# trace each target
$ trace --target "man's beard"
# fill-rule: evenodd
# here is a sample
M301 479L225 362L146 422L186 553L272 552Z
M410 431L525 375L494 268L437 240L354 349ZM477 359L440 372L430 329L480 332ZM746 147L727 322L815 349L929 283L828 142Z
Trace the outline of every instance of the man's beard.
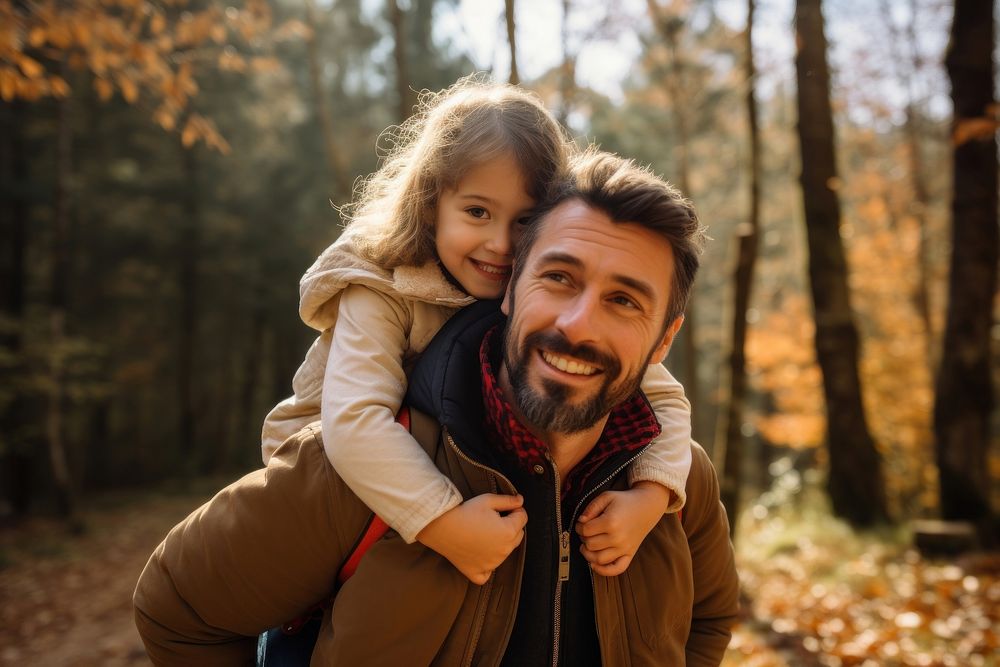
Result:
M587 345L574 346L559 333L536 332L528 335L518 350L509 321L504 332L504 362L513 392L514 400L523 417L534 427L550 433L577 433L593 426L616 406L638 390L642 377L641 371L614 386L622 367L618 360ZM532 387L528 379L529 356L538 349L574 358L602 368L604 379L598 391L578 404L569 404L574 388L549 379L542 380L541 391ZM639 368L645 370L645 363Z

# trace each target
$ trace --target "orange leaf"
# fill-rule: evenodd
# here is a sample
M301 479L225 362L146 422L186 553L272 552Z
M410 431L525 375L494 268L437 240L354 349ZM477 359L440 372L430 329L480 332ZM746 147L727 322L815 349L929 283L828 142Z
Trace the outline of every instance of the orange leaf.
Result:
M155 13L150 21L150 29L153 35L160 35L166 26L166 21L164 16L160 13Z
M113 95L114 90L111 82L102 78L96 78L94 81L94 86L101 100L106 101L110 99Z
M138 98L139 93L137 85L132 80L125 76L119 76L117 80L119 86L126 101L131 104L135 102Z
M184 147L189 147L193 145L197 139L199 133L195 123L191 119L186 125L182 133L181 141Z
M956 122L952 137L954 146L960 146L974 140L989 140L996 132L1000 127L1000 123L995 119L984 117L978 117L974 118L964 118L960 119Z
M154 115L154 120L165 130L169 131L173 130L176 124L175 116L165 107L160 107Z
M44 73L44 69L42 65L28 56L20 55L18 58L18 64L23 73L29 78L34 79L41 77Z
M67 97L70 95L71 89L65 80L58 76L54 76L49 78L49 83L52 94L57 97Z
M91 33L89 24L83 21L77 20L72 24L72 28L77 44L84 47L88 46L91 41Z
M18 76L15 70L9 68L5 68L0 71L0 96L3 100L8 102L14 100L16 92Z
M42 46L46 40L46 32L44 28L39 26L32 29L29 34L28 43L33 47L37 48Z

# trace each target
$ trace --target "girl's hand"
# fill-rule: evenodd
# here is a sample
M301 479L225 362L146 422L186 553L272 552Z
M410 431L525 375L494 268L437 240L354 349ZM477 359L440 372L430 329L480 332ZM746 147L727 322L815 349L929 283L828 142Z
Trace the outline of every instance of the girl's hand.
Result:
M527 518L521 496L482 494L466 501L429 523L417 536L418 541L445 557L464 575L475 584L482 585L488 580L492 573L522 541Z
M606 491L592 500L577 521L576 529L583 542L581 552L595 573L604 576L617 576L626 570L643 540L663 516L670 503L672 492L662 485L649 481L639 481L629 491Z

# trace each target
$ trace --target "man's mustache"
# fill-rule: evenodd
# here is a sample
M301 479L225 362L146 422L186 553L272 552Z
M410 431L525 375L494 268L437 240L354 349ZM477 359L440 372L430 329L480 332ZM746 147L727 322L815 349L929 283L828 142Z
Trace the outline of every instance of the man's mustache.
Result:
M574 345L559 332L535 332L525 337L524 348L536 347L545 349L550 352L566 356L570 356L602 369L605 374L612 378L617 377L620 370L620 365L617 359L594 348L587 344Z

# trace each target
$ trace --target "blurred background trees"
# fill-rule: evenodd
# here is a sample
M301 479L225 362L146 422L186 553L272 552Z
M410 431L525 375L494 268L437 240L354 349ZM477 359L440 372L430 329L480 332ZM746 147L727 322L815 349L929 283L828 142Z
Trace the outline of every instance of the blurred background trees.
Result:
M650 164L693 198L714 240L706 252L684 338L667 361L692 398L696 436L716 455L730 503L761 515L771 510L766 492L780 481L826 479L833 511L857 524L941 516L996 526L999 421L991 389L996 380L996 127L991 3L936 0L745 2L741 0L636 0L611 6L591 0L550 2L427 0L276 0L64 3L0 1L0 513L11 518L35 510L71 514L76 501L104 489L256 466L258 428L267 409L283 396L312 335L297 318L297 279L340 229L336 206L349 200L355 180L376 168L380 131L407 118L421 89L437 90L478 69L536 90L579 138ZM842 362L824 360L846 345ZM748 8L756 21L748 40Z

